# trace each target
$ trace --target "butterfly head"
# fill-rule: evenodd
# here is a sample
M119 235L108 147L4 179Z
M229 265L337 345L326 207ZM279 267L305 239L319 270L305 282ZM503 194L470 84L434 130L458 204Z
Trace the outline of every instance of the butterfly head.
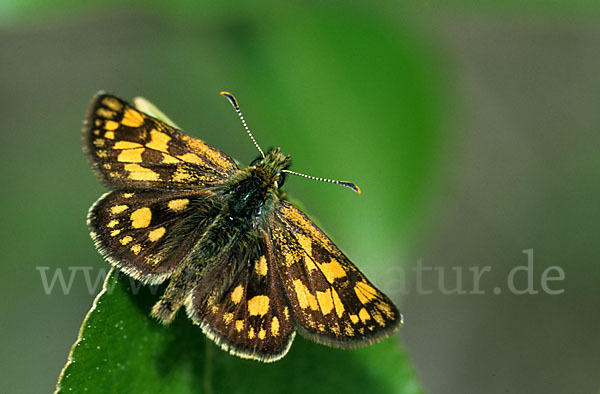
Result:
M283 185L285 177L285 171L290 165L290 156L284 154L280 152L280 148L275 148L266 153L264 157L260 156L251 163L250 170L260 176L266 183L275 188L279 188Z
M249 129L239 107L238 103L234 96L229 92L223 91L220 94L228 99L234 108L240 119L248 135L261 155L260 157L253 161L249 168L256 175L264 181L269 187L280 188L283 184L285 177L285 173L296 175L310 179L322 181L341 185L361 194L361 190L356 184L349 182L317 177L288 170L290 163L290 157L281 153L279 148L273 149L265 155Z

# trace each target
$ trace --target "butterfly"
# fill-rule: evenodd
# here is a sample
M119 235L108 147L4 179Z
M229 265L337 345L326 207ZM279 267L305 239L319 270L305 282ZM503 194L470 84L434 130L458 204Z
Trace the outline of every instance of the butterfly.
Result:
M293 174L340 184L360 193L360 189L352 183L312 177L289 170L290 158L277 148L264 153L248 128L234 96L227 92L221 92L231 103L261 155L248 166L243 167L221 151L184 133L163 117L164 121L145 113L117 97L99 91L90 103L83 130L84 150L96 175L111 190L94 203L88 214L88 223L95 246L108 262L122 272L145 284L169 282L150 314L164 324L171 323L179 309L185 307L188 316L205 334L223 349L237 356L267 362L278 360L288 352L297 331L315 342L339 348L353 348L373 343L394 333L402 324L402 316L391 300L374 286L323 232L302 212L285 198L282 188L286 174Z

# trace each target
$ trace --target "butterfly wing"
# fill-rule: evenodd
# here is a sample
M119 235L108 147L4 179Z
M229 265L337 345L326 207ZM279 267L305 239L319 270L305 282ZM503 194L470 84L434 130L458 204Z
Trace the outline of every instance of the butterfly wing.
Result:
M299 331L317 342L343 348L350 348L372 343L389 335L398 329L402 323L402 318L392 301L372 284L367 279L316 225L296 207L282 200L278 205L271 225L272 229L277 269L295 318Z
M146 190L125 189L106 193L91 207L88 216L88 224L91 229L91 234L97 248L104 257L114 266L135 278L145 283L157 284L162 282L172 274L196 242L201 233L200 229L206 227L216 214L215 200L209 191L179 191L175 192Z
M295 335L295 331L290 309L277 276L271 241L265 232L261 236L248 238L241 241L232 249L230 253L205 276L189 298L186 307L188 315L196 324L200 325L207 336L224 349L237 356L269 362L278 360L287 353Z
M167 124L136 109L124 101L112 95L100 93L94 97L89 107L83 131L84 147L89 160L97 175L110 187L142 188L149 189L196 189L219 183L239 169L233 159L198 139L188 136Z

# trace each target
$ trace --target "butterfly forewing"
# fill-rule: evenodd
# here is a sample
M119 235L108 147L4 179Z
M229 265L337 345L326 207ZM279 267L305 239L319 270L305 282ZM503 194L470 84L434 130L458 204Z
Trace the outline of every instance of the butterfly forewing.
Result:
M190 191L170 192L147 190L124 189L110 192L101 197L89 211L88 222L97 248L111 263L133 277L146 283L156 284L162 282L172 274L197 240L200 232L195 229L205 227L215 215L210 194L206 192Z
M340 347L354 347L370 343L388 335L401 325L401 315L389 298L372 285L366 278L315 224L299 210L283 200L277 210L278 221L273 224L274 242L280 276L299 328L302 332L318 342Z
M97 174L110 186L137 188L150 188L162 190L199 188L205 186L220 183L237 170L237 166L231 158L200 140L189 136L161 121L139 111L117 97L101 93L95 96L89 108L84 128L84 146L90 161Z

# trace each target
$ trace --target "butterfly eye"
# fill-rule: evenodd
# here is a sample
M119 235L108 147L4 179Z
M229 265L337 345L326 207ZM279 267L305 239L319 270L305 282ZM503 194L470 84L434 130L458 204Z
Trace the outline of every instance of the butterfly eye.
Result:
M279 179L278 177L277 184L278 188L281 188L283 186L285 179L285 173L281 172L280 171Z
M263 158L261 157L259 157L257 158L251 162L250 166L255 166L259 163L260 163Z

